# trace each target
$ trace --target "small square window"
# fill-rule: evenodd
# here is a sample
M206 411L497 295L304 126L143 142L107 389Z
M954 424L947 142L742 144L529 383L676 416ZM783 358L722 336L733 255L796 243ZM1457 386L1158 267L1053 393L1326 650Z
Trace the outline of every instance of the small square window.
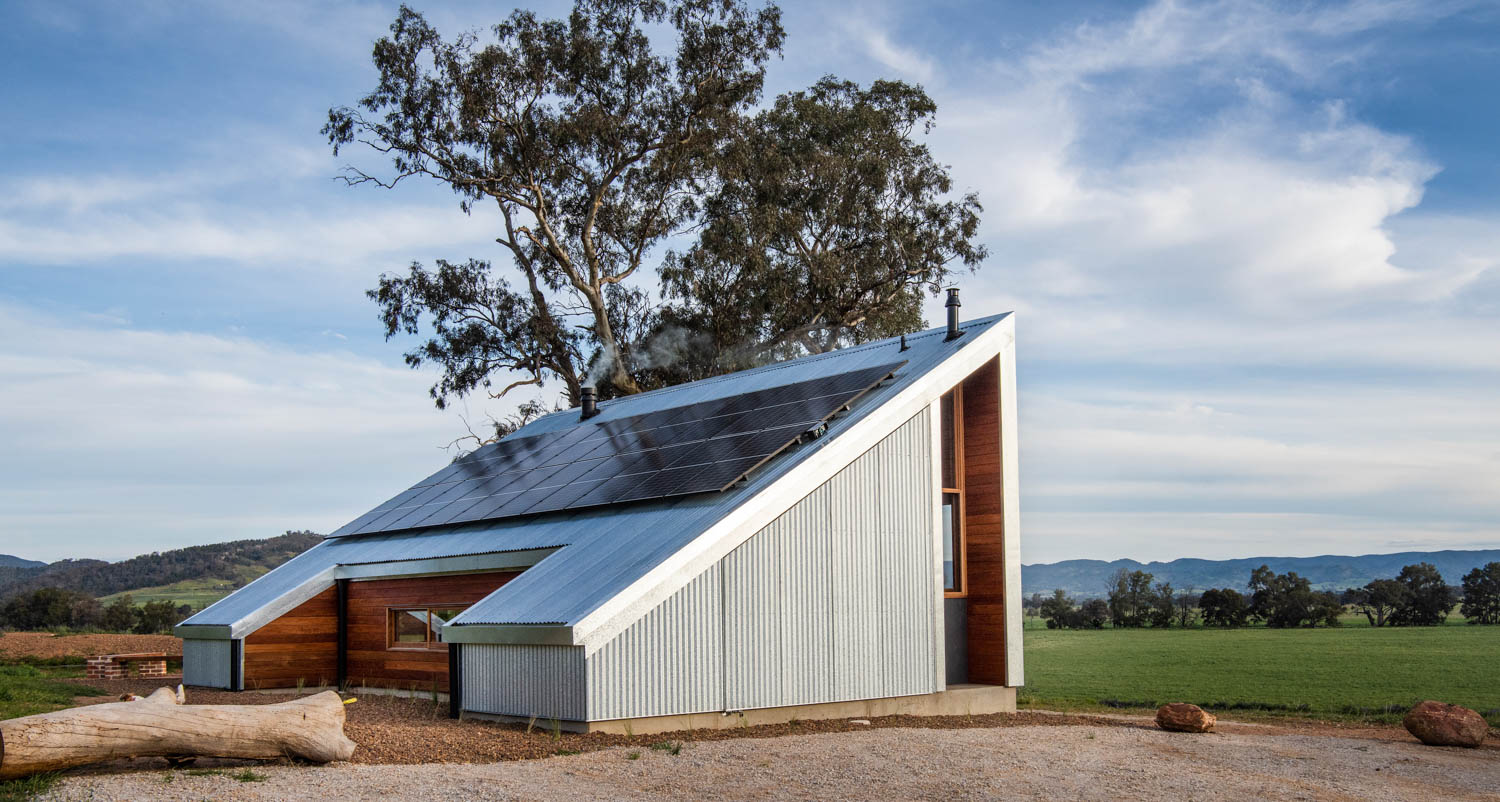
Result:
M393 608L389 610L388 637L388 647L398 649L427 648L442 648L441 627L462 612L461 607L443 607L439 608Z

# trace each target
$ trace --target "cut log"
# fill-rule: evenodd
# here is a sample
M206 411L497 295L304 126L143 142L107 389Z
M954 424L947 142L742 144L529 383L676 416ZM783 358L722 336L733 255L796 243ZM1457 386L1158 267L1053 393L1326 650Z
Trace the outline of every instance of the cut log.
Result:
M297 758L313 762L348 760L357 745L344 735L345 706L336 692L328 691L286 702L266 705L182 705L179 693L163 687L145 698L89 706L0 721L0 780L120 758L194 756L249 759Z

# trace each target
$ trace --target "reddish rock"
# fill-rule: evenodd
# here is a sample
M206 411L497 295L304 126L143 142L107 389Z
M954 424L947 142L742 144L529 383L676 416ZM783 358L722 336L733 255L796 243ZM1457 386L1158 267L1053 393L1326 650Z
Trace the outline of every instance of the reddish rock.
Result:
M1488 724L1479 713L1463 707L1429 700L1419 703L1404 717L1403 724L1407 730L1425 744L1448 746L1477 747L1482 743L1488 731Z
M1195 705L1184 703L1170 703L1160 707L1156 713L1156 723L1160 728L1171 731L1200 733L1212 731L1216 723L1216 717Z

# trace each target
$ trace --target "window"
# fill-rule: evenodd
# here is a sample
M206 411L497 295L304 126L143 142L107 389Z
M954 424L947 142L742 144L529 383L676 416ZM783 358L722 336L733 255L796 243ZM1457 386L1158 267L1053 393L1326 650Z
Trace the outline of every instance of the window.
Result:
M949 596L965 596L965 557L963 533L963 457L961 444L963 439L962 410L962 386L941 397L940 407L942 538L944 581L945 594Z
M962 524L959 493L945 493L943 495L943 534L944 588L947 593L960 593L964 590L962 586L963 552L961 534Z
M443 648L444 644L440 640L440 630L443 624L451 620L461 612L462 608L452 606L439 608L391 608L388 612L388 649L430 649Z

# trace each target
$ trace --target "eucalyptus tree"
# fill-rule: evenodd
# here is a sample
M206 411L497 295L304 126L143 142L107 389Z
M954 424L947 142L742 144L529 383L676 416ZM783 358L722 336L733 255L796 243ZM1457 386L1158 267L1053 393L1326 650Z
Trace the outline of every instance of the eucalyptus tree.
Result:
M497 238L520 280L513 284L485 260L438 261L432 270L414 262L405 275L383 275L368 295L379 304L387 337L431 329L426 339L406 354L408 364L435 363L443 373L430 392L437 403L490 385L497 374L520 375L500 391L559 378L572 404L593 369L605 395L637 392L631 349L652 324L647 294L633 283L654 247L693 218L708 159L737 119L760 98L766 61L779 51L784 35L775 5L753 9L738 0L579 0L567 19L544 19L520 9L492 28L486 43L474 32L445 40L421 14L405 6L372 51L379 84L354 105L331 109L324 131L335 151L358 142L389 158L389 172L348 168L347 182L392 187L410 178L433 179L456 193L465 214L492 208L498 217ZM648 29L674 37L668 53L654 47Z
M713 337L720 363L735 368L761 359L822 352L850 343L897 334L920 327L923 290L935 293L960 267L976 268L987 253L975 240L981 207L975 193L952 198L953 178L913 134L932 128L937 105L921 88L895 81L876 81L868 87L826 76L807 90L785 94L734 132L717 154L712 186L705 201L699 240L686 252L669 256L662 270L665 291L675 302L672 313Z

